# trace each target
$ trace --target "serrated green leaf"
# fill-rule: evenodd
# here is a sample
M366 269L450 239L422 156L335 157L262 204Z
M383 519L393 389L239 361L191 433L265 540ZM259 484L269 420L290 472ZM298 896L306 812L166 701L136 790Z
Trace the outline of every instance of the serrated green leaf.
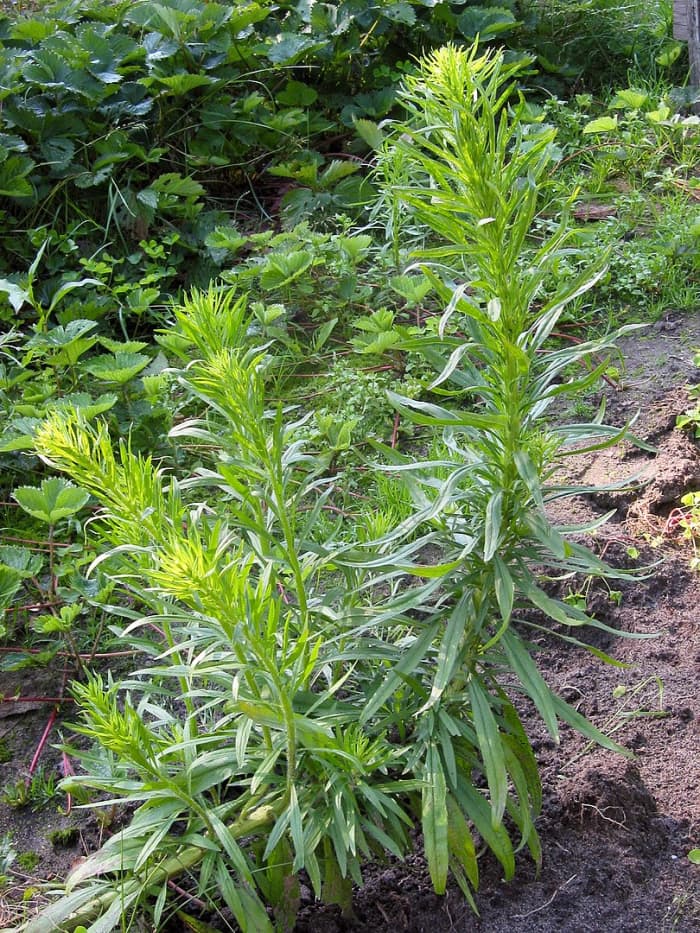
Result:
M467 9L457 18L457 26L464 37L472 41L478 37L482 41L486 41L503 32L513 28L518 24L511 10L503 7L481 7Z
M285 255L275 254L270 256L260 276L260 285L267 290L279 289L287 286L300 277L311 267L313 259L312 254L306 250L296 250Z
M190 93L194 90L201 87L210 85L215 83L215 79L209 75L198 73L194 74L186 73L179 73L179 74L160 76L154 76L148 79L144 79L144 84L147 80L152 84L157 84L161 85L171 94L175 96L183 96Z
M11 605L22 584L22 574L15 569L0 563L0 615L2 615Z
M40 570L44 560L40 554L33 553L27 548L8 545L0 546L0 564L17 572L24 578L28 578L36 575Z
M52 525L58 521L76 514L87 502L89 498L88 492L59 477L51 477L42 481L40 488L26 486L15 489L13 496L23 510L37 519Z
M281 33L273 39L267 51L267 56L270 62L275 65L292 65L308 52L324 45L326 42L294 33Z
M586 135L611 132L617 131L618 125L618 120L617 115L612 117L608 116L602 116L587 123L583 128L582 132Z
M384 133L377 123L368 119L360 118L354 118L353 123L356 132L367 145L374 150L379 151L383 145L385 138Z
M106 354L96 357L83 365L84 370L101 381L115 383L121 385L132 379L147 366L150 361L150 357L139 353L118 352L111 354Z
M0 279L0 291L6 294L8 300L15 311L20 311L24 304L30 300L29 292L17 284L6 279ZM6 193L0 190L0 194Z
M614 98L609 105L611 109L639 109L649 102L649 97L648 93L636 90L632 88L627 88L616 92Z

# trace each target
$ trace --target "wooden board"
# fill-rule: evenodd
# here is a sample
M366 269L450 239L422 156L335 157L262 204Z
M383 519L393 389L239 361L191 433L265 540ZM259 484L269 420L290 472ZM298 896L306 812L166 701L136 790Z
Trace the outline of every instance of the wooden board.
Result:
M689 13L688 6L689 0L674 0L673 9L673 36L676 40L683 41L688 41L689 37Z

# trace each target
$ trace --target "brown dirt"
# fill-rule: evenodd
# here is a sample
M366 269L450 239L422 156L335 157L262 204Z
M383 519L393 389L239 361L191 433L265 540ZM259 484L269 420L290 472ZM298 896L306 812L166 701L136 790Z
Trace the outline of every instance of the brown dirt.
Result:
M629 548L637 548L642 562L663 561L643 580L621 582L617 591L582 581L574 584L596 617L623 632L657 636L645 639L618 638L596 630L592 636L596 645L626 664L625 668L607 666L589 654L548 638L537 660L550 685L633 754L631 759L589 745L566 726L556 748L536 716L525 710L527 725L541 766L545 803L538 825L545 856L539 876L525 854L520 856L515 880L505 884L495 861L484 855L476 918L456 889L441 898L433 894L421 855L365 868L365 886L355 894L353 922L341 919L337 908L316 905L304 887L297 933L339 933L343 931L461 933L685 933L700 929L700 867L688 862L689 849L700 846L700 573L690 570L688 546L676 538L673 516L683 492L700 488L700 448L695 441L675 429L675 416L688 406L687 384L700 383L700 374L692 365L692 349L700 346L700 315L663 320L647 336L625 338L620 346L627 366L621 389L605 388L609 423L622 424L639 411L633 431L656 446L656 454L644 453L628 443L594 456L576 456L565 461L565 476L582 483L611 483L636 476L632 488L581 497L553 515L563 522L578 522L615 508L615 516L595 534L591 544L613 564L630 566ZM12 828L20 851L35 851L41 859L32 876L62 875L72 860L95 844L100 830L92 817L65 816L52 807L36 815L0 807L0 834ZM26 769L49 710L14 709L0 717L0 730L14 759L0 766L0 784ZM61 849L46 841L47 829L73 822L81 831L77 845ZM14 894L32 882L29 874L14 877ZM47 766L57 768L60 760L47 755ZM51 689L49 682L33 685L31 689ZM8 695L15 685L6 683L2 688Z

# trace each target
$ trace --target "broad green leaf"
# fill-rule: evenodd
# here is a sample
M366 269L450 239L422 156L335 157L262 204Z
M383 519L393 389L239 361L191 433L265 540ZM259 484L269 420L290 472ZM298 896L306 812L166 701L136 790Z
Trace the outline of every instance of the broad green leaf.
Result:
M149 364L151 358L141 353L118 352L111 354L106 354L96 357L83 365L84 369L100 381L109 382L121 385L131 380Z
M335 185L343 179L349 176L354 175L360 170L360 166L355 162L347 160L332 160L322 172L319 179L320 184L325 188L329 188Z
M288 81L283 89L276 94L276 99L284 105L294 107L308 107L313 105L318 98L318 93L316 89L306 83L293 79Z
M40 146L40 150L47 164L55 170L59 170L64 169L69 166L75 153L75 144L72 139L65 137L53 137L42 142Z
M649 97L648 93L629 88L617 91L614 98L609 105L611 109L639 109L649 102Z
M64 325L59 325L44 332L37 332L26 344L26 348L47 347L61 349L68 347L75 341L79 340L98 327L97 322L83 319L75 319Z
M144 83L153 84L159 84L165 87L168 92L176 96L181 96L189 94L194 90L204 86L208 86L215 83L215 79L211 76L200 73L196 74L180 73L178 74L162 76L153 76L152 78L142 79Z
M433 286L429 279L422 275L401 275L391 277L389 281L390 287L405 299L408 307L412 308L419 304L433 288Z
M270 256L260 276L260 285L267 290L279 289L287 286L300 277L311 267L313 259L312 254L306 250L298 250L285 255L277 254Z
M369 235L365 234L364 235L346 236L339 237L336 242L344 256L346 256L354 265L365 258L373 243L372 239Z
M295 63L307 53L318 48L323 47L326 43L313 38L294 33L281 33L273 39L267 51L267 56L272 65L290 65Z
M4 566L17 572L24 578L35 576L40 570L44 560L40 554L33 553L27 548L8 545L10 546L0 546L0 566Z
M216 250L221 250L230 253L236 254L240 248L248 242L248 237L239 233L235 228L218 226L205 238L206 247Z
M70 393L52 402L50 407L51 411L79 412L84 419L89 420L111 409L117 402L117 396L110 393L104 393L95 398L85 393Z
M0 617L10 607L14 599L22 584L22 574L15 569L4 564L0 564Z
M392 2L382 7L381 11L383 16L392 21L402 23L409 26L413 26L416 21L416 12L409 2L405 0L397 0L397 2Z
M26 486L15 489L13 496L23 510L37 519L52 525L62 519L76 514L87 502L90 494L85 490L78 487L60 477L51 477L42 481L40 488Z
M382 148L385 138L384 133L377 123L368 119L360 118L354 118L353 123L356 132L367 145L371 148L378 151Z
M205 194L205 190L200 183L189 177L184 177L178 173L166 173L157 177L151 184L151 188L160 194L177 197L190 198L194 198L199 197Z
M493 38L500 33L514 28L517 24L512 11L504 7L484 7L480 6L476 8L471 8L464 11L457 19L457 25L461 33L466 39L473 40L479 37L482 42Z
M29 292L17 284L6 279L0 279L0 292L6 293L8 301L17 313L22 308L24 304L30 301L31 297ZM0 195L6 193L0 190Z
M584 126L582 132L587 135L593 134L613 132L617 130L618 126L618 120L617 115L612 117L606 116L600 117L591 121Z

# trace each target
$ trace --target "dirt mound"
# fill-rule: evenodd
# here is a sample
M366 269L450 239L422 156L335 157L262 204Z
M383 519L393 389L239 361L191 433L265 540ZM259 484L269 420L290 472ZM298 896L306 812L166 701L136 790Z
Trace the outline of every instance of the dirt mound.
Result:
M610 757L598 753L560 787L559 794L563 818L571 823L596 832L617 832L628 836L631 844L635 845L652 843L657 849L662 847L665 841L664 829L660 824L656 801L644 783L636 763L617 757Z

